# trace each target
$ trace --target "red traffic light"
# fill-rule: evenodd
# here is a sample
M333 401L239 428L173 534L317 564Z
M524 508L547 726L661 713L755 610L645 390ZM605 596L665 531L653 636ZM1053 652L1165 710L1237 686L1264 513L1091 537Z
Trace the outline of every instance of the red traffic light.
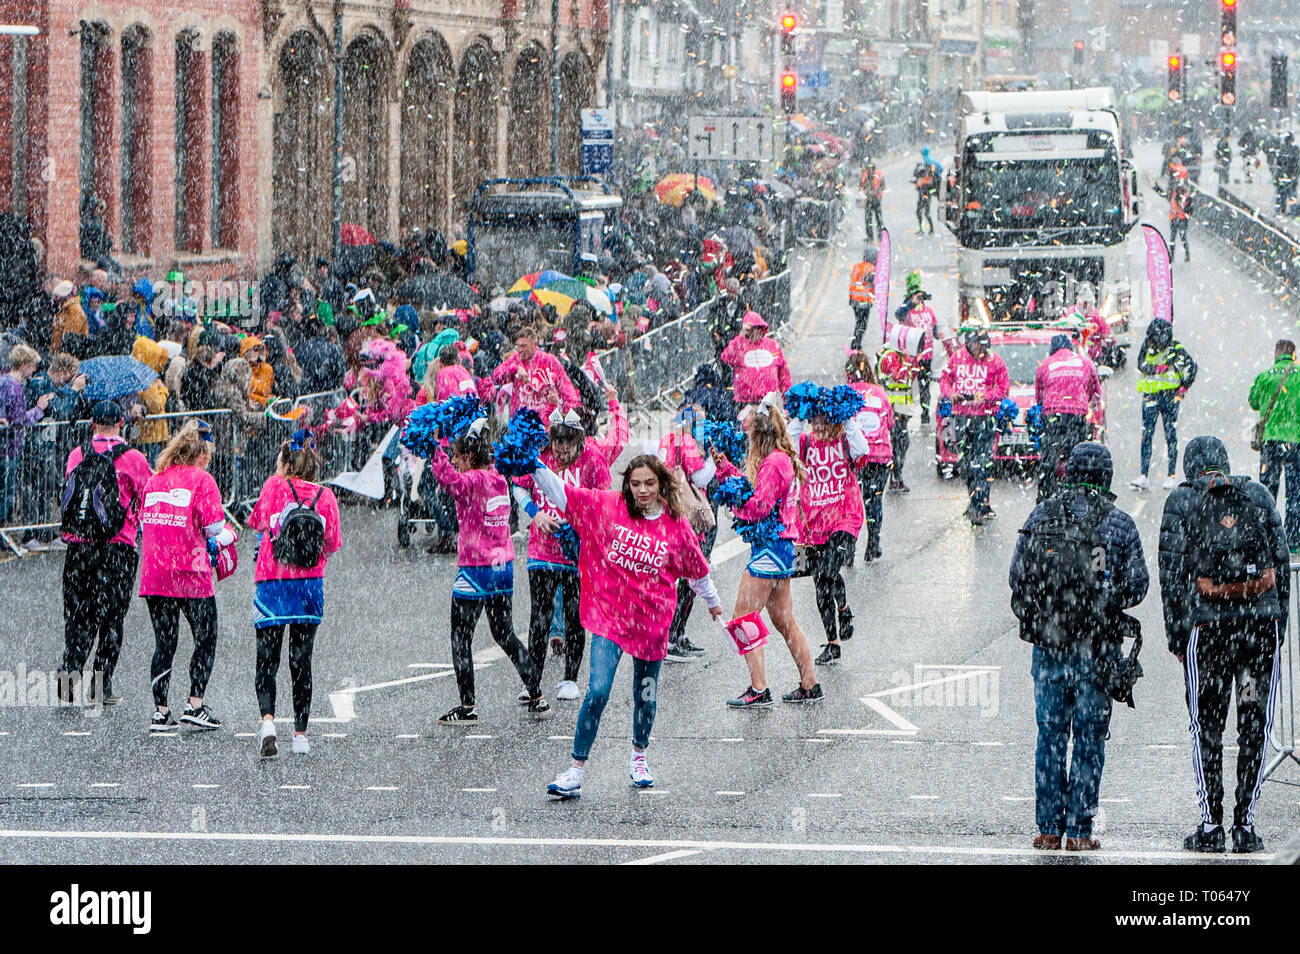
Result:
M797 76L793 73L783 73L781 80L781 84L784 89L795 89L797 82Z
M1225 8L1231 8L1236 6L1236 0L1222 0L1222 3Z
M780 25L783 31L790 32L796 28L797 22L795 15L790 13L787 13L781 17Z
M1169 68L1173 70L1179 69L1181 65L1181 59L1177 56L1171 56L1169 59Z
M1229 52L1224 52L1221 56L1221 64L1224 70L1231 70L1235 68L1236 60L1235 53Z
M1078 52L1082 52L1085 47L1084 41L1080 40L1076 40L1074 43L1074 50Z

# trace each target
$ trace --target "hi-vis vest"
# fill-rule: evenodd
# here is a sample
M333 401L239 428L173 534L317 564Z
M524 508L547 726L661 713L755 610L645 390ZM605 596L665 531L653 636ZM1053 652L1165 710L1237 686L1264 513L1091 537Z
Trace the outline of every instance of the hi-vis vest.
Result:
M1166 372L1155 374L1142 373L1137 383L1137 392L1141 394L1151 394L1176 389L1181 386L1181 379L1179 374L1170 362L1173 354L1169 348L1156 355L1148 357L1148 363L1154 365L1167 365Z
M851 269L849 287L849 298L851 302L860 303L874 303L874 282L875 264L865 261L861 261L854 264Z
M914 404L912 386L915 374L909 374L905 380L899 380L882 370L878 376L890 402L896 408L900 408L907 412ZM892 354L905 363L908 359L897 352L885 351L881 356L878 365L883 364L884 358Z

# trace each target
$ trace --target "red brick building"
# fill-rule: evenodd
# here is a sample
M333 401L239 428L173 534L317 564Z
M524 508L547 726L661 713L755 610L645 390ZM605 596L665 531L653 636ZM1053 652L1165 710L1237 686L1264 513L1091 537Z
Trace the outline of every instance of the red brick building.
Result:
M303 257L329 253L334 87L332 4L264 0L92 0L0 0L0 23L35 26L37 37L0 37L0 208L26 215L46 251L45 271L51 276L79 278L91 267L79 255L79 206L91 193L103 199L115 257L130 275L158 277L178 265L192 278L251 277L283 247ZM447 231L462 219L464 201L483 177L549 171L550 29L549 5L518 0L388 0L343 4L343 217L388 240L430 225ZM596 105L608 34L608 0L560 0L561 170L577 171L580 108Z

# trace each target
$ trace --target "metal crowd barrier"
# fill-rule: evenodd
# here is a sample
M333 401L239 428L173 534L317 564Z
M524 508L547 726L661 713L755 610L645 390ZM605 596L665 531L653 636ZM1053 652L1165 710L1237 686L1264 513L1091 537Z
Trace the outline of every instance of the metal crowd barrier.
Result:
M1300 245L1259 211L1252 208L1230 192L1220 187L1216 195L1192 185L1197 202L1193 216L1195 222L1245 254L1293 290L1300 290Z

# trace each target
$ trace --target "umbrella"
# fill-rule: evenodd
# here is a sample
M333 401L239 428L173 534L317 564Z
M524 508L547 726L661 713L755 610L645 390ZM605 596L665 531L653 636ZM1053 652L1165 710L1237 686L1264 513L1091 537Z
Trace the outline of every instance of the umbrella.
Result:
M470 308L479 301L479 295L471 286L449 274L431 270L418 273L400 284L395 293L400 300L420 307L437 308Z
M540 304L552 304L562 313L566 314L575 302L582 301L604 314L612 314L613 306L607 295L584 282L551 270L524 276L506 293L507 297L532 300ZM559 295L569 300L561 305Z
M343 223L340 227L340 241L342 245L357 246L376 245L377 241L376 237L361 225L354 223Z
M93 358L81 363L80 372L86 376L87 380L84 396L87 401L110 400L141 391L158 379L158 374L146 364L127 355L113 355Z
M714 182L707 177L697 177L690 173L676 173L664 177L655 185L655 193L660 202L679 208L689 192L696 190L711 201L717 196Z
M571 277L553 269L526 274L519 279L507 290L507 294L512 294L541 286L545 286L558 281L572 281Z

